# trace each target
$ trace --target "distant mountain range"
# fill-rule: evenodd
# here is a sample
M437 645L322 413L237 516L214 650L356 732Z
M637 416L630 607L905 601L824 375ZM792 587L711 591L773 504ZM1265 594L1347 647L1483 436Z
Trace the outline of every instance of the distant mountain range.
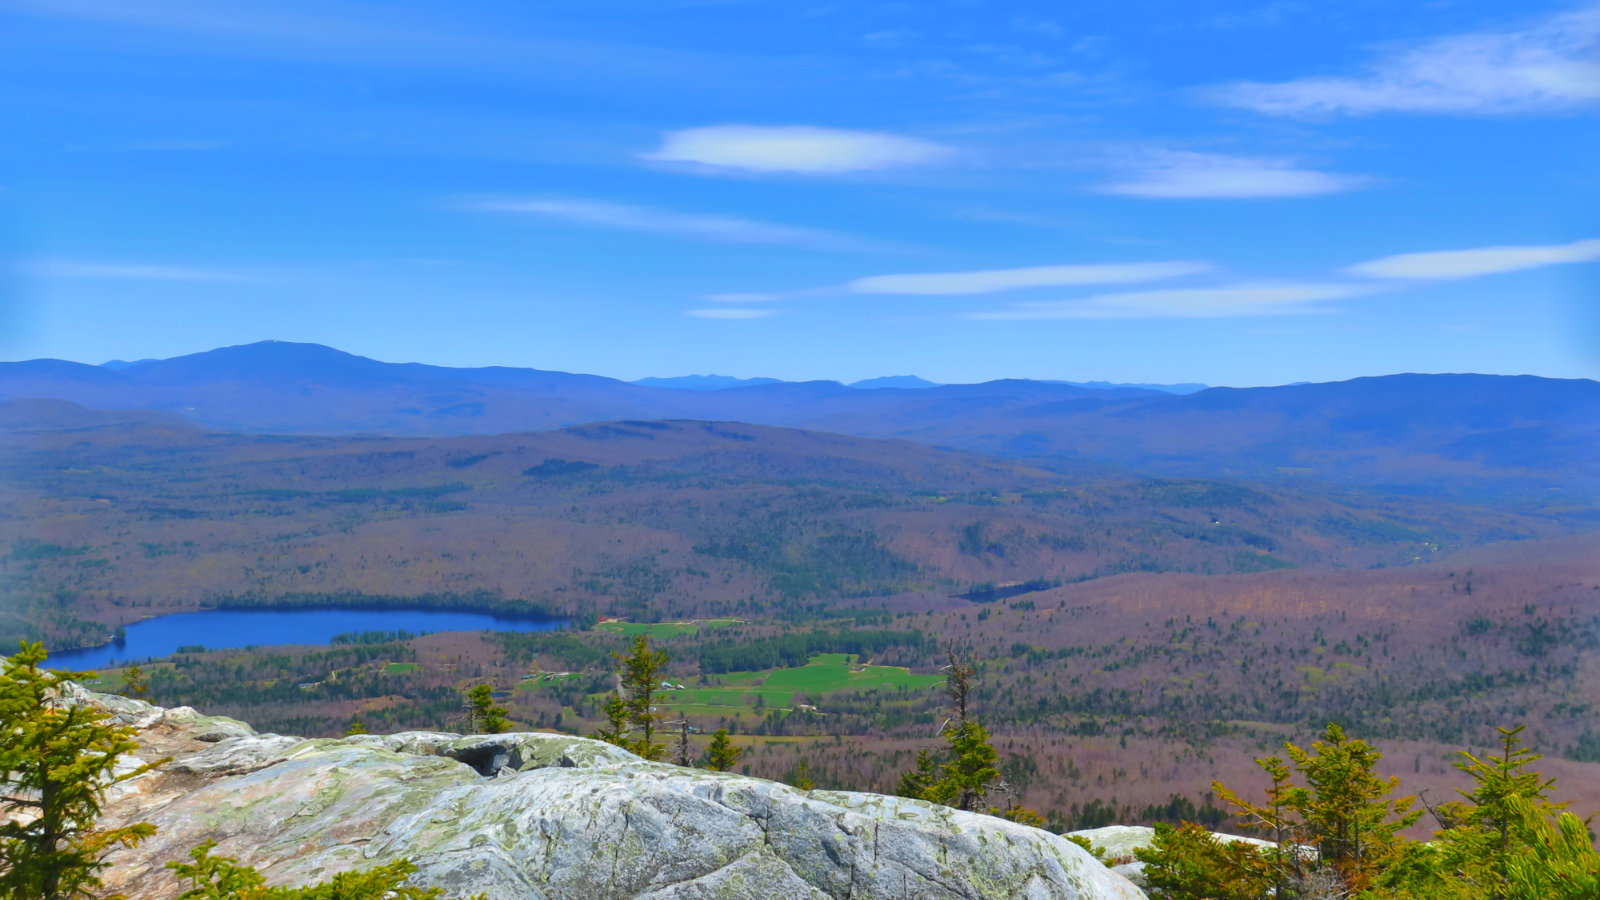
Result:
M1115 383L1103 381L1078 382L1062 381L1054 381L1053 383L1067 384L1073 386L1096 389L1110 389L1131 388L1157 391L1181 395L1199 392L1211 386L1199 383L1159 384L1155 383Z
M1494 500L1513 498L1521 507L1593 508L1600 497L1600 382L1517 376L1407 374L1268 388L1211 388L1184 395L1135 387L1092 387L1026 380L869 391L831 381L748 384L713 390L664 389L597 376L505 367L457 368L379 362L319 345L265 342L113 368L53 360L0 363L0 400L53 397L97 409L148 409L172 413L209 428L238 432L439 436L545 430L605 420L702 419L813 429L867 437L891 437L1050 464L1101 462L1153 473L1202 477L1304 480Z
M716 391L730 388L768 384L781 383L780 379L760 377L746 378L710 374L667 377L649 377L635 380L629 383L642 386L676 390Z
M648 377L628 382L636 385L677 390L711 391L766 384L789 383L780 379L763 377L743 378L711 374L668 377ZM1125 384L1102 381L1081 382L1059 381L1045 382L1094 389L1109 389L1132 388L1178 394L1187 394L1206 389L1207 385L1195 383L1167 384ZM918 389L946 386L914 375L897 375L872 378L849 383L845 386L856 389ZM102 366L120 369L135 364L113 359Z

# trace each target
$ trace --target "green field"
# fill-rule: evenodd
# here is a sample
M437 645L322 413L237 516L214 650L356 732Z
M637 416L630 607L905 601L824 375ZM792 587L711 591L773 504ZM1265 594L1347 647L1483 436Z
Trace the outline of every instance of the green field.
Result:
M417 665L413 663L389 663L385 670L387 674L408 674L417 670Z
M794 692L790 690L757 688L738 688L696 687L681 691L664 692L662 702L674 707L692 705L746 707L760 705L768 708L787 709L792 705Z
M680 622L652 623L605 622L595 625L596 630L631 636L643 634L652 639L676 637L696 633L703 628L717 628L739 623L739 619L710 619Z
M797 694L820 706L825 695L847 691L925 689L944 681L939 675L916 675L900 667L859 665L851 654L820 654L812 657L805 666L773 670L729 673L698 679L681 691L664 691L660 695L660 704L680 712L727 712L757 709L790 710Z
M880 687L897 688L920 688L939 683L944 679L936 675L913 675L906 669L898 667L856 665L855 656L847 654L820 654L812 657L804 667L773 671L761 684L769 688L782 687L813 695L845 690L862 690Z

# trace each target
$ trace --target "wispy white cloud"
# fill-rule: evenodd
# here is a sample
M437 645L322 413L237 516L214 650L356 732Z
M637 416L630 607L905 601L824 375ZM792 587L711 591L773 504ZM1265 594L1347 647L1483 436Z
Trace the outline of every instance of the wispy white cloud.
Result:
M1559 112L1600 102L1600 5L1592 5L1545 19L1523 30L1483 32L1437 38L1382 56L1361 73L1347 77L1314 77L1275 83L1245 82L1215 87L1205 92L1216 103L1274 115L1305 116L1342 114L1361 115L1389 112L1447 114L1501 114Z
M768 317L776 314L776 310L767 308L729 307L703 308L686 310L685 314L694 317L711 319L734 320L748 320Z
M843 285L844 292L858 294L957 295L982 294L1029 288L1146 282L1205 272L1213 269L1209 263L1194 261L1165 261L1105 264L1045 266L995 270L870 276L854 280Z
M1215 287L1101 294L1075 299L1018 303L1008 309L967 313L966 318L984 320L1108 319L1137 318L1213 318L1328 313L1336 310L1323 304L1328 301L1367 295L1380 290L1375 286L1309 282L1252 282Z
M586 199L557 197L477 199L466 203L466 208L478 211L529 214L599 227L670 234L692 239L727 243L789 245L836 251L867 252L903 250L899 245L825 230L783 225L727 216L694 214Z
M220 270L160 264L134 263L114 263L60 259L50 259L24 263L21 267L26 274L42 278L77 279L108 279L193 282L246 280L246 276L240 273Z
M1330 173L1302 167L1290 159L1246 157L1163 150L1138 155L1122 164L1128 173L1124 179L1101 185L1096 189L1102 193L1159 199L1279 198L1330 194L1361 188L1372 181L1364 176Z
M838 285L769 292L736 292L705 295L701 299L708 302L736 304L763 303L809 297L836 297L842 295L895 295L948 296L974 295L1035 288L1138 283L1169 279L1212 271L1215 267L1208 262L1176 260L1143 262L1042 266L1005 269L867 276Z
M641 157L654 162L688 164L712 171L723 170L758 173L839 174L928 164L950 158L955 151L938 144L892 134L805 126L757 126L732 124L694 128L668 133L659 148Z
M1600 260L1600 239L1587 239L1559 245L1529 246L1499 246L1449 251L1411 253L1388 256L1350 266L1345 271L1358 275L1382 278L1425 280L1457 279L1509 272L1552 265Z

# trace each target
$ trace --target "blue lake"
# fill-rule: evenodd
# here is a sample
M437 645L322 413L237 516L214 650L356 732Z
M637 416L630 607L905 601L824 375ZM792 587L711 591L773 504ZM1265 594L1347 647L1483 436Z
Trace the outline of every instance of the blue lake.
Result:
M52 652L47 663L51 668L90 670L116 663L161 658L173 654L179 647L200 645L210 649L292 644L307 645L327 644L337 634L364 631L408 631L413 633L486 630L527 632L553 630L567 626L566 619L509 618L474 612L395 609L258 609L254 610L211 610L158 617L126 625L126 641L92 648Z

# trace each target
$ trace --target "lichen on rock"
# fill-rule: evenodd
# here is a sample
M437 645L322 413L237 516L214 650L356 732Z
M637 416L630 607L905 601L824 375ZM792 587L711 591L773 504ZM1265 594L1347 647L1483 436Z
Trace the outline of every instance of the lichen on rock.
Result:
M413 881L458 896L484 892L493 900L784 898L857 898L1141 900L1143 893L1073 843L1039 829L915 800L862 793L800 790L762 779L648 762L608 744L559 734L529 733L469 736L419 732L311 740L255 732L245 724L78 690L74 701L98 704L140 728L144 754L173 757L162 769L129 782L111 799L108 820L152 822L157 836L110 855L105 887L135 900L165 900L179 891L165 863L212 839L220 853L261 869L271 884L307 884L340 872L409 857L418 868Z

